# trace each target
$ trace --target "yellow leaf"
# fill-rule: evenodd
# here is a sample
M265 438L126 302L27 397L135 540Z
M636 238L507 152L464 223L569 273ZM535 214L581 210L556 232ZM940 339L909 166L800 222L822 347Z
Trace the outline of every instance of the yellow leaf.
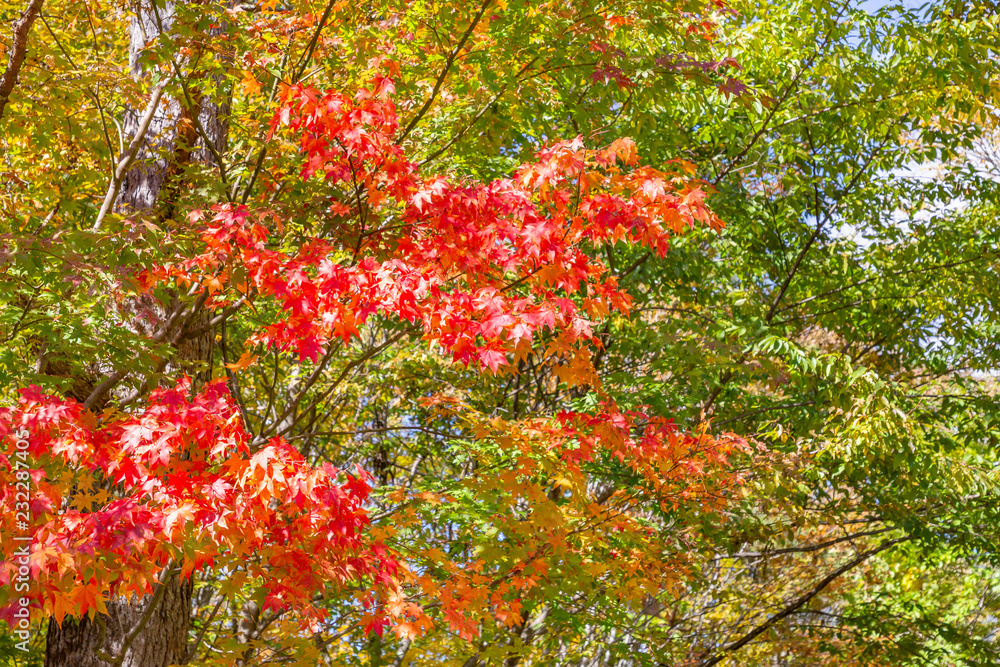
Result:
M219 292L223 290L223 282L217 277L214 276L203 279L203 284L208 290L210 295Z
M421 499L434 505L438 505L442 503L440 496L432 492L425 491L417 494L417 497Z

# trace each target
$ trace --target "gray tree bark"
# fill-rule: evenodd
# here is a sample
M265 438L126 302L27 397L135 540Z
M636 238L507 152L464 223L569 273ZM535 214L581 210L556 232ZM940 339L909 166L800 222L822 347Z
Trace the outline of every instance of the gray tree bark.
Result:
M119 597L107 602L108 616L94 620L65 618L61 626L50 619L47 634L45 667L166 667L187 662L193 582L173 576L165 578L157 595L148 595L141 599ZM193 104L164 95L152 119L134 164L124 177L114 209L123 214L147 214L161 220L172 217L180 169L191 160L210 162L213 158L205 143L206 138L220 154L226 142L225 103L197 97ZM141 55L145 46L173 25L175 2L169 0L157 8L147 0L142 0L131 28L130 62L133 75L138 78L145 76ZM175 346L174 360L166 370L187 370L210 361L214 346L214 331L207 330L198 335L182 337ZM137 133L144 109L131 109L126 114L124 127L131 138ZM203 328L208 317L203 314L193 317L187 327L191 332ZM196 132L192 117L197 118L204 135ZM136 330L145 328L136 322Z
M106 667L117 664L121 667L165 667L186 662L192 586L190 580L181 583L174 577L163 583L164 589L162 596L146 596L143 600L118 598L112 600L107 604L109 615L103 618L105 629L101 629L99 622L92 622L86 617L79 621L66 617L61 627L53 620L49 622L46 651L46 667ZM98 648L111 658L120 659L118 663L110 663L99 657ZM139 632L132 633L139 628L147 611L151 614ZM99 642L103 631L104 643Z

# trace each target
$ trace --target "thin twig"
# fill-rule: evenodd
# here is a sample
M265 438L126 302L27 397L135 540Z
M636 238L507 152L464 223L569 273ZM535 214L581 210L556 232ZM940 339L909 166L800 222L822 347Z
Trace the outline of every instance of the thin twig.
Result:
M722 648L715 656L701 663L700 667L711 667L726 659L729 655L745 646L779 622L794 613L800 608L818 595L830 584L844 574L865 561L869 558L900 543L913 539L911 535L884 542L876 548L863 552L832 572L814 585L812 589L789 604L781 611L775 614L746 634L740 639Z
M132 165L141 146L153 118L157 110L166 86L166 81L155 88L143 117L140 122L139 127L126 153L119 162L114 172L104 201L91 231L98 231L114 204L120 191L122 180Z
M489 6L493 0L485 0L478 12L456 46L449 55L443 68L436 79L434 87L430 95L421 108L395 141L396 145L402 143L414 128L426 114L435 100L456 58L463 48Z

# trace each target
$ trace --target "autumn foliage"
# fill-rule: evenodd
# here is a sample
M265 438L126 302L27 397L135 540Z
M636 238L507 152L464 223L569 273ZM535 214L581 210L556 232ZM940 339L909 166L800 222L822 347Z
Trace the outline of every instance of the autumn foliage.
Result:
M16 410L4 409L3 424L5 440L26 439L33 488L30 515L45 519L34 526L30 563L34 604L61 621L64 615L108 613L103 602L110 595L149 594L160 570L177 563L182 578L205 566L226 567L237 584L263 577L267 591L265 607L283 608L291 604L308 613L311 592L369 577L375 591L391 583L397 566L381 545L367 542L364 532L367 521L363 508L369 489L365 472L343 473L328 466L314 470L295 449L277 439L251 453L237 410L222 383L212 383L192 397L189 380L172 388L154 391L145 410L129 415L111 416L100 423L76 403L26 390ZM4 516L4 535L17 535L13 510ZM262 568L245 557L253 552L269 554ZM8 563L2 571L3 583L9 585L15 567ZM7 449L4 464L20 460L16 451ZM13 508L13 492L3 498Z
M630 563L616 585L624 596L643 596L651 570L666 584L676 564L634 519L629 492L603 507L589 499L585 467L606 460L628 468L664 510L680 502L720 503L727 480L717 475L713 497L698 482L744 442L688 433L638 408L623 410L607 395L592 413L564 411L553 418L511 422L484 419L469 426L520 458L521 464L490 481L517 491L496 522L525 557L499 571L489 562L447 563L437 578L407 568L414 555L395 552L370 534L365 503L372 486L365 471L312 466L280 436L257 442L247 433L224 381L197 387L188 379L153 392L143 409L93 415L76 402L25 389L16 408L3 410L3 535L15 536L14 434L26 434L32 485L32 605L39 613L61 618L105 612L108 596L151 593L159 572L176 565L182 578L209 567L227 571L230 591L246 583L263 588L265 609L295 608L306 621L324 617L311 601L316 592L360 587L360 601L370 608L369 629L396 622L403 637L418 634L432 625L411 595L423 591L459 634L472 639L483 613L508 627L522 621L520 597L553 567L597 579L610 556ZM301 179L321 179L332 191L352 194L328 199L333 218L360 218L363 230L350 245L329 237L301 237L292 247L282 241L282 212L252 206L222 205L187 216L201 250L133 276L144 289L173 284L202 299L205 309L228 309L249 301L262 314L249 344L290 352L311 363L352 341L373 318L399 322L456 363L498 374L511 373L528 354L539 354L565 384L601 390L591 357L602 345L595 326L611 312L628 313L631 300L594 250L623 242L664 256L671 236L697 224L722 228L685 163L675 173L639 166L635 146L628 138L591 150L579 139L551 144L509 178L485 183L423 174L394 141L398 126L390 79L381 78L354 96L294 86L284 88L271 131L296 136L302 153ZM519 497L552 509L545 531L526 534L508 514ZM594 540L594 528L603 524L620 533L615 549ZM549 477L573 502L559 510L549 496ZM17 564L0 565L0 585L10 583ZM240 371L255 362L249 353L231 370Z
M1000 664L1000 428L997 263L999 20L994 2L770 2L599 0L370 0L12 0L0 4L0 590L0 657L31 667L264 667L449 667L805 665L959 667Z
M587 354L582 347L596 342L591 321L613 310L628 313L630 300L590 248L621 241L646 247L663 256L671 235L700 222L719 230L722 222L704 205L704 191L683 176L638 166L633 142L619 139L605 149L587 151L579 139L555 144L539 152L537 163L523 166L512 178L484 184L423 177L392 140L398 125L390 97L391 80L375 81L377 94L362 90L354 101L339 92L322 93L306 88L287 88L272 127L286 126L301 137L304 179L318 177L331 187L348 186L354 198L331 199L330 213L361 218L364 231L353 248L320 238L303 238L294 253L271 249L269 242L282 221L272 213L222 206L201 232L205 252L164 268L156 279L168 276L201 284L212 294L228 282L235 290L276 299L285 317L262 330L257 340L315 361L330 339L350 340L374 313L417 325L426 341L440 345L460 364L474 363L495 372L544 331L558 333L547 344L549 352L572 361ZM367 227L365 221L372 211L389 212L385 226ZM588 364L581 362L577 367L582 381Z

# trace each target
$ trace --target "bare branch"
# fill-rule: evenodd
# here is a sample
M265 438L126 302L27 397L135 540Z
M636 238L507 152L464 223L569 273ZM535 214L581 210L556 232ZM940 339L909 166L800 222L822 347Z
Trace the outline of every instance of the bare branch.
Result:
M746 634L740 639L724 647L713 657L701 663L700 667L710 667L717 664L726 659L729 655L745 646L779 622L792 614L819 594L830 584L844 574L865 561L869 558L900 543L913 539L911 534L903 537L886 541L875 548L861 553L840 567L818 582L812 589L789 604L781 611L771 617Z

